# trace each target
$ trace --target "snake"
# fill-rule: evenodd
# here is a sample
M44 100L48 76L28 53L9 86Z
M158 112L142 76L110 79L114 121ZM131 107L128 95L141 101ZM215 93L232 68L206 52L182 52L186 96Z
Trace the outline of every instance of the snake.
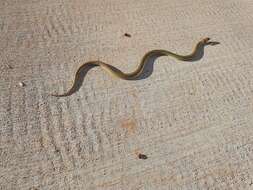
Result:
M192 61L202 46L209 44L214 45L216 44L213 44L218 42L209 42L210 38L206 37L199 41L195 46L191 54L185 55L180 55L176 53L169 51L161 49L157 49L149 51L143 56L138 66L134 71L129 73L125 73L118 69L113 66L106 63L98 60L85 62L85 63L80 66L76 72L75 75L74 81L71 88L65 93L61 94L50 94L53 96L58 97L62 97L71 95L75 90L75 86L77 85L81 71L86 67L93 67L98 66L110 75L119 79L128 80L133 80L138 78L142 74L145 67L147 63L147 60L152 56L156 55L165 56L169 56L173 57L178 60L183 61Z

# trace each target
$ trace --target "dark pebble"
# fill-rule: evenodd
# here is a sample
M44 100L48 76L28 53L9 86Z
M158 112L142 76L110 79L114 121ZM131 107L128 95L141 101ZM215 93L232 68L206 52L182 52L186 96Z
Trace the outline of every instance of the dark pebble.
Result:
M147 156L143 154L139 154L138 157L140 159L147 159L148 157Z
M127 33L125 33L124 36L129 37L131 37L131 35Z

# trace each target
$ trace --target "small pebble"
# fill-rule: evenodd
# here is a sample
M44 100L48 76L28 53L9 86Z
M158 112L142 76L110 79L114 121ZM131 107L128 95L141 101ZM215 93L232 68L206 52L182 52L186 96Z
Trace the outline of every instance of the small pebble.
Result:
M21 82L19 82L19 86L22 87L26 86L25 85L25 83Z
M138 153L138 158L141 159L145 159L149 158L145 155L140 153L139 155Z
M129 37L131 37L131 35L127 33L125 33L124 36Z

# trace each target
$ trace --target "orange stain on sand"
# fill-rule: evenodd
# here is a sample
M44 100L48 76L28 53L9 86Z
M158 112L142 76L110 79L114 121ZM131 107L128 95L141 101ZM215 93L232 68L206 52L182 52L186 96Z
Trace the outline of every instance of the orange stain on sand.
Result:
M136 123L135 120L129 119L125 119L127 120L122 120L121 123L121 128L122 128L126 129L128 134L133 134L135 132L137 125L136 127Z

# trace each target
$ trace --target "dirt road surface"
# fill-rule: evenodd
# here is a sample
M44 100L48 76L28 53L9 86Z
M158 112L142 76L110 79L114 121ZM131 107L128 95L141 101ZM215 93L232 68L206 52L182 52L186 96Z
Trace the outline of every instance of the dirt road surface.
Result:
M96 0L0 0L0 189L7 190L66 190L144 190L249 189L253 189L253 26L253 0L138 0L112 0L108 1ZM154 49L165 49L184 54L190 53L194 45L205 36L221 43L215 46L205 46L203 58L194 62L181 62L169 57L158 57L145 72L147 76L141 80L127 81L112 78L99 68L94 68L87 73L80 88L70 96L61 98L51 97L49 93L61 93L67 91L71 85L77 68L86 61L99 60L109 63L126 72L134 71L142 56L148 51Z

